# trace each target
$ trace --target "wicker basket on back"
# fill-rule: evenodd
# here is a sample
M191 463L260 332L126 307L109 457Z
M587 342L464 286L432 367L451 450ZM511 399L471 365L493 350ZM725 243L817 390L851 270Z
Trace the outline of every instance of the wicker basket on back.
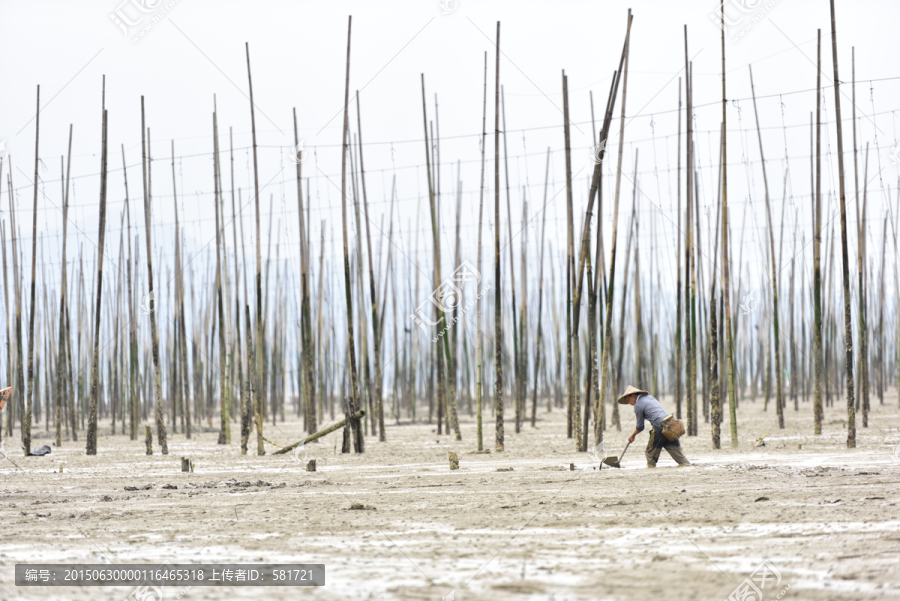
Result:
M677 418L672 413L661 422L663 436L670 441L674 441L684 435L686 431L682 420Z

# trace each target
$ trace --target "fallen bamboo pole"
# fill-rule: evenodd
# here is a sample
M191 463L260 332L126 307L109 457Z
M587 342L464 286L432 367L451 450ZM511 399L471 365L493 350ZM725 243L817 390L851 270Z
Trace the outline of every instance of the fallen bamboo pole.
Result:
M288 446L282 448L274 453L272 454L285 454L297 447L311 442L345 426L348 418L344 418L338 422L322 430ZM365 416L365 409L361 409L349 416L349 419L358 420Z

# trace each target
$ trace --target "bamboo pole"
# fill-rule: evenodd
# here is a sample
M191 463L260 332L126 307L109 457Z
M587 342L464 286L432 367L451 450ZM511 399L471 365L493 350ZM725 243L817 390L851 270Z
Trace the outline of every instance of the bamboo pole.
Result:
M814 271L813 291L814 301L814 365L815 369L814 402L814 432L817 436L822 434L824 378L823 324L822 297L821 242L821 210L821 90L821 29L817 29L817 66L816 123L815 136L816 140L815 153L815 183L813 208L814 220L813 237Z
M710 322L709 335L709 359L710 413L711 433L713 448L717 450L721 448L721 405L719 375L719 350L716 293L718 252L719 224L721 214L723 157L724 135L724 127L720 127L719 160L719 178L717 192L717 211L716 216L715 239L712 247L713 261L713 268L711 274L709 313Z
M127 179L127 168L124 149L124 144L120 144L121 149L123 169L123 177L125 188L125 219L127 223L126 232L128 255L126 269L126 282L127 294L126 303L128 307L129 330L128 373L128 392L129 436L130 440L136 440L139 418L137 414L137 399L135 387L136 375L138 368L137 348L132 283L132 259L130 225L131 227L129 197Z
M613 221L609 275L605 307L605 320L602 347L599 403L605 403L607 392L609 369L611 358L612 326L612 307L615 290L615 269L618 215L624 141L625 114L627 94L628 69L630 54L630 28L633 17L629 8L628 15L628 32L624 49L625 60L622 75L622 96L619 137L618 160L616 172L616 186L614 196ZM619 419L618 403L613 403L613 420L619 431L621 426ZM599 432L595 439L600 440Z
M15 330L16 340L15 363L15 384L10 401L10 406L8 410L8 436L12 435L16 416L22 424L22 401L25 387L23 369L23 360L21 310L22 305L20 279L19 273L18 232L15 216L11 160L10 162L10 172L8 182L10 210L11 248L13 268L13 284L15 300Z
M862 214L860 218L857 199L858 247L857 259L858 271L858 293L859 297L858 314L859 360L860 360L859 375L860 380L857 405L861 405L862 413L862 427L868 427L869 396L868 391L869 386L868 375L868 341L866 284L864 274L865 257L866 253L865 244L865 231L867 196L868 151L870 146L866 143L866 149L863 185L863 201Z
M780 353L781 344L779 326L778 289L778 271L774 247L774 223L772 219L764 155L755 94L752 72L752 66L748 65L750 76L751 90L753 101L755 121L757 128L765 195L765 201L770 247L770 258L773 311L772 315L775 377L776 391L776 407L778 418L779 428L784 429L784 416L783 412L784 404L782 381L782 365Z
M349 92L350 50L352 15L348 19L347 53L346 68L342 150L342 181L341 185L342 199L343 248L344 259L345 293L347 313L348 347L348 357L350 365L350 395L345 411L347 424L352 431L354 450L358 453L364 452L364 442L362 428L359 417L354 417L358 410L359 386L356 365L356 355L354 338L351 281L346 208L347 194L346 182L347 160L347 155L349 151ZM349 431L345 429L344 442L341 452L349 452Z
M570 138L568 112L568 98L565 71L562 71L562 80L566 177L566 257L565 261L566 269L566 329L565 333L566 363L565 373L566 379L567 437L572 438L576 433L575 423L578 413L574 409L575 386L573 381L573 293L571 282L574 277L571 266L571 261L574 244L571 169ZM576 452L581 451L580 444L580 436L576 436Z
M373 268L371 242L371 222L369 216L363 159L363 146L361 128L361 111L359 99L359 91L355 96L357 105L358 131L359 169L366 226L366 237L370 290L373 340L374 395L375 413L372 419L375 419L379 434L379 442L385 442L383 399L383 383L380 352L382 340L382 334L380 324L383 317L379 318L379 307ZM383 314L384 305L380 307Z
M691 436L695 427L694 419L696 398L695 390L696 384L696 362L694 352L695 343L693 325L694 302L693 281L693 229L692 225L694 184L693 179L694 168L693 151L692 75L688 52L688 40L687 25L684 30L686 121L686 185L685 254L684 272L685 282L684 314L686 374L686 391L687 433Z
M62 447L61 423L62 419L62 407L67 396L66 389L66 380L64 376L67 370L66 361L65 343L67 334L65 326L65 313L67 289L67 277L66 250L68 215L68 200L69 180L71 164L71 149L74 125L70 124L68 150L68 161L63 198L63 226L61 258L61 277L57 364L57 392L55 404L56 447Z
M178 318L175 326L178 333L178 344L174 350L176 356L175 360L176 366L180 357L181 365L181 377L183 384L183 427L187 439L191 439L192 435L191 428L191 398L190 375L187 356L186 315L184 307L184 268L181 257L181 239L182 231L179 225L176 187L175 183L174 140L172 142L173 205L175 217L176 235L175 247L177 311Z
M511 210L508 162L505 110L505 95L503 85L500 89L501 97L501 118L502 122L505 186L508 221L508 230L509 240L508 244L510 261L509 265L510 279L512 325L511 329L513 341L513 359L514 383L512 393L514 402L515 420L515 432L519 433L521 428L522 412L520 391L523 384L520 371L519 339L516 296L515 273L513 251L512 215Z
M309 246L304 218L304 209L302 189L302 150L299 156L295 157L298 195L298 213L300 233L301 279L301 303L300 307L301 315L302 375L302 388L301 393L307 432L314 433L317 427L315 400L315 375L314 366L315 358L313 352L311 320L311 311L309 287ZM296 109L293 109L295 148L299 143L297 129Z
M674 347L675 360L674 365L674 393L676 409L676 417L680 420L682 413L681 381L682 377L682 347L681 333L682 322L681 318L682 312L682 283L681 254L677 249L676 243L676 309ZM677 196L677 218L676 225L677 231L681 234L681 112L682 108L681 87L681 78L679 78L678 115L678 128L676 154L677 158L677 182L676 186Z
M483 322L482 315L482 291L477 291L476 304L476 333L477 337L476 350L476 407L477 451L483 451L483 386L482 382L483 376L484 352L483 345L484 333L482 329ZM488 60L487 50L485 52L484 61L483 112L481 146L481 163L478 228L477 233L477 271L482 274L482 236L483 224L485 157L486 133L486 112L487 90Z
M107 192L107 111L104 107L102 118L101 178L100 193L100 217L97 273L96 311L94 317L94 325L93 348L91 366L91 388L89 420L86 448L86 455L97 455L97 432L99 381L99 345L101 318L102 288L102 272L103 266ZM34 311L32 309L31 324L33 328Z
M262 381L264 375L263 366L263 350L262 346L263 328L261 259L260 232L259 185L258 176L258 162L255 123L255 106L253 102L252 81L249 52L249 44L245 43L248 73L248 84L250 92L250 103L253 155L254 191L256 226L256 306L257 310L256 321L255 352L255 368L253 377L255 408L255 424L257 431L257 455L265 455L263 432L263 393L264 385ZM252 339L248 329L248 340Z
M572 190L571 142L568 103L568 94L567 77L563 71L562 80L566 169L567 242L567 254L566 258L567 274L566 286L567 294L567 334L566 338L567 358L567 404L570 427L569 435L575 439L575 451L580 452L587 450L581 445L583 440L578 382L580 374L580 364L576 356L578 348L578 331L575 316L578 306L573 300L576 293L574 282L576 277L574 263L574 212Z
M537 324L535 346L534 371L534 383L532 401L531 427L536 427L537 396L539 379L539 369L541 365L541 353L543 342L542 315L543 281L544 252L545 242L547 196L549 180L550 150L548 146L545 173L544 198L541 207L542 217L541 234L539 256L538 295L537 314L536 312Z
M444 376L442 372L442 361L446 361L447 375L448 381L453 373L453 364L450 350L448 333L452 325L448 322L444 306L443 287L441 277L440 246L438 216L438 211L435 201L435 189L432 183L431 160L430 156L426 151L426 166L429 185L429 203L432 221L432 232L434 259L434 269L435 279L439 284L435 291L438 297L435 306L437 313L436 325L435 349L438 371L437 375L439 399L439 410L442 405L440 403L441 391L444 384ZM461 440L458 422L455 417L457 410L455 391L451 390L449 395L449 416L450 426L455 429L456 440ZM421 77L423 106L423 125L427 118L425 100L424 73ZM426 149L429 149L428 132L426 127L425 132ZM439 432L442 417L439 412ZM439 330L441 322L445 327Z
M229 392L226 361L224 304L222 286L222 268L221 261L223 228L220 222L220 212L219 195L221 194L220 183L219 150L217 124L217 114L215 110L215 95L214 98L213 126L214 178L214 191L216 242L215 281L216 296L215 300L218 324L219 369L220 419L220 429L217 444L227 444L231 443Z
M281 454L285 454L300 446L316 440L334 431L344 427L346 424L347 418L327 427L320 431L310 435L299 441L287 446L283 447L274 453L276 455ZM361 419L365 414L364 410L358 410L350 417L354 419Z
M731 316L730 289L730 269L728 257L729 248L728 241L727 184L727 139L723 137L722 158L722 237L723 275L726 342L727 354L727 380L729 388L729 411L732 449L738 447L738 437L736 411L736 399L734 349ZM723 136L727 136L726 105L725 35L724 18L724 0L721 0L722 29L721 34L722 72L722 122Z
M152 198L150 192L150 178L149 174L150 154L150 142L149 129L145 128L144 107L144 96L141 100L142 130L142 160L143 168L145 235L148 272L148 294L151 328L151 352L154 370L153 377L153 389L158 442L164 455L168 454L166 428L163 419L159 348L159 343L156 318L156 302L152 266L151 215Z
M844 304L844 338L846 391L848 418L847 423L847 448L856 448L856 419L854 399L853 352L850 284L845 191L843 156L843 142L840 99L840 86L836 36L836 21L834 0L830 0L833 70L837 134L840 214L842 257L842 273Z
M504 449L504 435L502 385L502 345L501 294L502 285L501 280L500 251L500 203L499 162L500 90L499 86L500 74L500 21L497 21L496 31L495 98L494 181L495 206L494 215L494 270L495 280L494 301L494 323L495 333L493 342L495 354L494 365L495 372L494 379L494 403L496 423L495 432L495 450L501 453Z
M31 434L32 408L34 392L34 323L36 311L35 298L35 290L36 286L35 277L37 254L37 216L38 194L39 144L40 92L39 84L37 88L36 113L35 119L36 127L34 185L32 248L32 258L28 346L27 383L28 388L24 419L22 423L22 436L25 456L29 455L31 448ZM105 135L105 120L104 122L104 137ZM104 139L104 152L105 150L105 137Z
M855 47L851 47L852 89L852 105L854 180L855 188L854 202L856 209L858 245L858 293L859 297L858 314L859 360L859 386L856 401L857 410L862 409L862 427L868 427L869 387L868 360L868 341L866 289L867 285L864 268L866 251L865 236L865 224L868 154L868 142L866 150L863 192L863 202L862 217L860 217L856 135L855 54Z
M8 383L14 381L14 346L11 339L10 310L9 312L10 300L8 286L6 240L6 223L5 220L0 223L0 247L2 247L4 295L4 316L6 323L7 340L6 351L7 365L6 375ZM10 408L6 413L7 424L11 431L12 423L12 404L10 404ZM4 424L0 416L0 443L2 439ZM9 197L11 207L13 197L11 183L9 189ZM0 178L2 178L2 173L3 159L0 157ZM14 399L15 390L13 390L11 395L10 401ZM0 179L0 187L2 187L2 179ZM68 422L66 422L66 428L68 431Z

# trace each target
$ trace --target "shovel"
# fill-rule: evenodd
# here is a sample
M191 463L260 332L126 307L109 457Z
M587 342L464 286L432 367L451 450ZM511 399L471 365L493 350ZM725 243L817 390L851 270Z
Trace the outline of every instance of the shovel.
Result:
M630 440L626 445L625 449L620 457L609 457L603 460L603 462L612 467L621 468L620 463L626 452L631 443Z

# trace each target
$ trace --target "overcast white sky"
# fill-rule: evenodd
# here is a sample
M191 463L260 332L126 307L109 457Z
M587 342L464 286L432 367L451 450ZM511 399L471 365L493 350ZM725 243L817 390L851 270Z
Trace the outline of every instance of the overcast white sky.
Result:
M522 187L527 185L529 254L533 262L542 205L546 148L552 148L546 236L556 251L565 236L562 70L568 74L576 207L585 205L591 141L590 91L599 125L626 29L627 8L634 11L625 130L620 232L628 226L635 150L639 149L642 266L649 260L651 244L659 249L663 287L673 286L679 77L684 76L686 24L693 63L703 245L708 244L708 218L714 220L718 130L721 119L720 29L710 21L718 2L449 2L447 15L439 2L260 2L177 0L152 6L142 25L165 12L136 43L109 18L116 11L135 21L140 0L0 2L0 138L12 156L15 209L21 235L31 241L36 86L40 84L40 177L46 187L39 199L38 227L49 277L58 269L61 209L60 159L65 154L69 123L74 125L69 261L76 260L78 241L92 254L98 231L102 75L106 76L106 108L109 116L109 211L106 231L106 260L118 262L121 213L124 208L121 146L124 145L131 198L140 201L140 97L144 95L148 127L152 130L154 247L171 270L175 256L170 228L175 223L170 154L174 139L179 217L186 224L186 258L205 252L214 235L212 143L213 97L216 97L222 151L228 151L228 128L234 131L234 184L246 206L243 223L248 254L252 251L252 156L245 42L249 41L259 149L263 254L271 194L275 220L281 224L281 257L297 255L298 228L295 172L287 153L293 144L292 108L297 108L299 135L313 155L303 161L303 175L310 178L314 250L317 257L320 220L327 220L326 258L340 254L340 148L348 15L352 15L350 94L360 89L367 189L373 223L384 232L392 177L397 175L394 239L428 276L425 228L413 250L417 219L420 227L428 225L420 74L424 73L429 121L435 118L435 93L439 104L444 257L451 257L457 161L461 161L463 258L475 261L485 51L489 54L485 245L493 232L494 35L498 20L502 22L500 81L504 87L514 235L522 228ZM804 0L741 1L749 12L741 13L735 0L726 3L726 15L740 23L727 31L729 200L735 236L747 225L743 267L756 274L764 266L761 234L766 220L747 64L753 64L776 228L784 196L785 153L790 157L785 220L789 233L798 225L809 241L810 113L815 107L816 28L822 28L823 86L832 80L829 2ZM869 186L871 248L880 252L883 216L895 199L898 165L891 161L900 106L895 25L900 22L900 4L887 0L837 0L840 77L844 94L845 150L851 153L851 45L856 47L860 188L866 143L870 143ZM823 135L825 192L837 187L834 89L826 88ZM143 210L132 204L132 232L140 235L143 255ZM608 254L612 187L603 191ZM228 152L223 157L225 200L231 218ZM615 156L618 146L618 103L608 150ZM5 174L0 217L9 222L9 201ZM852 198L852 154L847 154L848 200ZM614 161L606 161L604 185L613 183ZM412 264L399 256L397 268L408 274ZM356 103L351 104L351 129L357 131ZM200 254L192 265L202 272L207 255ZM743 26L751 26L737 42L731 39ZM506 196L501 214L506 238Z

